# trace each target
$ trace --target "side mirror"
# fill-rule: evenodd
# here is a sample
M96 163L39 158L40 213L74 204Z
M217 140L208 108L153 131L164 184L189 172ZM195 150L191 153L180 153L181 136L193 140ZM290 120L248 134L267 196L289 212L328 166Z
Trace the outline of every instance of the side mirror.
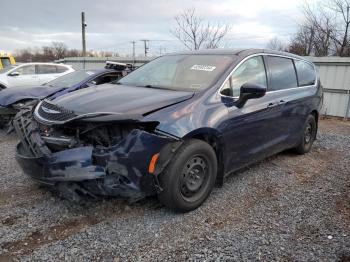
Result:
M265 87L261 85L249 83L246 83L241 86L239 99L236 102L236 106L239 108L243 107L246 102L250 99L254 99L262 97L266 94L266 87Z
M20 74L21 73L14 71L15 72L11 72L10 74L7 75L12 76L19 76Z

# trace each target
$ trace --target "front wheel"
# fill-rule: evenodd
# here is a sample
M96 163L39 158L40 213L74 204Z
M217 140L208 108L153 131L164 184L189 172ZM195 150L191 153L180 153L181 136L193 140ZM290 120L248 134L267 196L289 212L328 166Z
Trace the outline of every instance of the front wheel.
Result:
M303 132L298 145L295 149L296 153L300 154L304 154L309 152L316 137L317 130L317 126L316 121L314 115L310 114L307 118L307 119L304 126Z
M158 197L161 202L168 207L177 211L185 212L193 210L199 207L204 202L211 192L216 180L217 170L217 160L215 152L210 145L200 140L192 139L185 142L178 151L168 166L160 176L159 178L162 189L158 194Z

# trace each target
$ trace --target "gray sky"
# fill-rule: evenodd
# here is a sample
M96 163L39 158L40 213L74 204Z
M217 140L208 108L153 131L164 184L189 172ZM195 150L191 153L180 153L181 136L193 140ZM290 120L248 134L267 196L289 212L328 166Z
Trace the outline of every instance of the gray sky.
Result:
M87 49L102 50L117 52L124 54L130 54L132 50L131 40L137 41L137 54L143 51L140 39L163 40L167 41L152 41L149 45L151 54L159 54L161 48L167 52L177 51L183 48L179 42L173 37L169 31L174 25L174 16L186 8L196 8L197 12L208 20L232 24L232 29L221 47L264 47L269 40L275 36L287 39L295 32L297 22L301 19L300 8L303 0L167 0L68 0L12 0L1 3L1 9L7 11L0 14L0 50L11 51L21 48L48 45L53 41L60 41L65 43L71 48L81 49L81 35L80 12L85 10L87 23Z

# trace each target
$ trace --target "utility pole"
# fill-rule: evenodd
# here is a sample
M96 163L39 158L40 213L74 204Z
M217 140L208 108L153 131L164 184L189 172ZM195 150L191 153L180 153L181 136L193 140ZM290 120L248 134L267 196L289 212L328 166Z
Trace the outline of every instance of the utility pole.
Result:
M148 42L151 40L144 39L140 40L140 41L144 42L144 54L146 58L147 56L147 54L149 49L147 45L147 41Z
M133 55L132 53L133 61L133 65L135 65L135 46L136 42L134 41L130 42L133 44Z
M85 14L83 11L81 14L82 30L82 53L83 57L86 57L86 42L85 29L87 25L85 22Z

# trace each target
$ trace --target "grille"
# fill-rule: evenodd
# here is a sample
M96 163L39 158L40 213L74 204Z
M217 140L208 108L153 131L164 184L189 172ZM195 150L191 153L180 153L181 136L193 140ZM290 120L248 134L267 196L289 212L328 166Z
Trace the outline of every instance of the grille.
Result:
M76 117L76 113L75 115L73 111L71 111L63 108L48 102L49 101L44 100L40 106L38 110L38 114L42 119L50 121L66 121Z
M13 125L19 138L22 143L22 145L29 154L36 157L49 156L51 153L41 138L37 123L38 122L32 121L32 108L23 108L15 117L13 120Z

